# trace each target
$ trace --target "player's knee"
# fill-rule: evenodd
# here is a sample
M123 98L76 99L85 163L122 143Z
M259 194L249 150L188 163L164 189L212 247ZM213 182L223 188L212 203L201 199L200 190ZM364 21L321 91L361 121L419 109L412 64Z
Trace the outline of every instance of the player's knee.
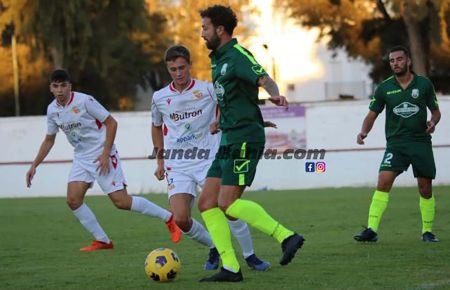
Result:
M419 192L422 197L426 199L428 199L432 197L432 195L431 188L427 187L419 187Z
M383 181L379 181L377 186L377 190L379 191L386 192L390 192L391 188L392 188L392 184L389 182Z
M184 232L188 232L190 229L190 223L191 225L190 219L189 217L184 215L178 216L175 215L174 218L175 222L180 229Z
M83 203L83 200L78 198L71 197L67 197L66 201L70 209L75 210L80 207Z
M127 201L129 200L124 199L120 199L118 200L114 200L113 202L116 208L119 209L126 210L130 210L131 206L131 204Z
M198 202L198 208L200 212L203 212L212 208L217 207L217 204L214 202L210 200L206 199L200 197L199 201Z
M221 200L218 205L220 209L224 212L226 212L226 211L230 205L232 203L227 200Z

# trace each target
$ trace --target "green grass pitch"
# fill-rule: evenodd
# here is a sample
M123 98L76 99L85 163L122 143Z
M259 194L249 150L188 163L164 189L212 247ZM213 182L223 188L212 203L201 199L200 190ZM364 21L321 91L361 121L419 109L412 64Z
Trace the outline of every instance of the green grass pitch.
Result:
M196 282L201 278L212 273L201 269L209 251L186 237L177 245L171 243L164 224L158 219L115 209L106 196L87 197L86 202L96 214L99 221L115 244L115 250L80 253L79 248L90 243L91 239L69 210L63 198L0 199L0 289L244 289L450 289L450 187L435 187L437 210L434 231L442 242L435 244L425 244L420 239L421 224L417 188L394 188L379 231L379 242L375 244L357 244L352 238L366 223L373 188L353 188L254 192L246 193L245 197L259 202L275 219L305 235L306 243L289 266L281 267L278 262L281 253L279 243L252 228L256 254L272 263L272 268L267 272L262 273L249 270L243 262L240 250L235 242L235 248L241 259L245 282L236 284L205 284ZM175 281L167 284L160 284L149 280L144 273L144 259L151 250L161 246L168 247L176 251L182 262L181 272ZM151 201L167 206L167 195L146 195ZM199 219L199 212L195 209L194 216Z

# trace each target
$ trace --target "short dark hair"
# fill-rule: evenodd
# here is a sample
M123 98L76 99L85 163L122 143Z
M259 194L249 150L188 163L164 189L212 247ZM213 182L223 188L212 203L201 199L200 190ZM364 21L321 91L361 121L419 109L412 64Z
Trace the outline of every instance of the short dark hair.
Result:
M395 46L389 49L388 54L388 55L392 53L393 52L399 51L403 51L405 55L409 58L411 58L410 52L408 48L404 46L400 45L396 45L398 46Z
M53 71L50 77L50 82L63 82L68 81L66 82L71 82L70 77L67 71L63 69L57 69Z
M191 61L190 54L189 50L185 47L181 45L173 45L166 50L164 58L166 63L167 62L169 61L173 61L177 58L180 57L184 58L189 64Z
M201 18L209 17L214 27L223 26L226 32L231 36L232 36L234 30L237 25L238 20L235 13L230 7L226 7L221 5L214 5L200 11Z

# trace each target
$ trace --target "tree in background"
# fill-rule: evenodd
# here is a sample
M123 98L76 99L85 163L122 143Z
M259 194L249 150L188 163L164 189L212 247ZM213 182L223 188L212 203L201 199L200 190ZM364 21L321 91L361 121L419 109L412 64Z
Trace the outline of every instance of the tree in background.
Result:
M15 110L11 110L12 76L11 46L8 40L12 26L17 40L21 90L21 105L23 114L43 114L51 97L48 91L48 74L55 68L64 67L70 71L76 88L93 94L110 109L132 109L137 85L159 88L164 82L165 71L161 54L170 42L169 35L166 31L166 20L161 14L147 12L144 0L81 0L61 1L29 0L0 0L0 28L3 40L0 50L2 69L0 73L0 115L12 115Z
M255 8L250 6L250 0L218 0L214 1L198 0L146 0L151 12L160 13L166 17L167 21L168 31L173 41L173 44L182 44L189 48L193 62L193 66L192 70L193 74L196 78L207 80L211 80L210 61L208 56L209 52L201 36L201 20L199 15L199 11L206 8L211 5L216 4L220 4L231 7L235 12L239 19L239 23L234 33L235 36L239 36L241 41L245 41L249 31L247 28L246 17L250 12L254 12Z
M278 7L282 7L290 16L298 20L300 24L308 28L318 28L320 32L320 38L326 40L330 49L344 48L351 57L360 58L373 66L371 76L377 83L391 72L382 60L386 60L386 52L388 48L400 44L409 46L411 50L414 68L417 73L431 76L438 90L450 92L450 40L450 5L448 0L352 0L276 0Z

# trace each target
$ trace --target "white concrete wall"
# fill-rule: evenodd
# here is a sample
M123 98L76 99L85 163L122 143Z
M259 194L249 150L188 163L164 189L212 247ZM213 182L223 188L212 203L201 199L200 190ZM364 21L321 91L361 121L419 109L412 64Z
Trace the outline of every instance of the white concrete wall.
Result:
M357 145L355 139L367 110L368 101L307 104L306 121L307 147L332 150L325 155L327 170L323 173L305 173L305 160L262 160L252 189L292 189L326 187L361 186L375 186L378 167L381 160L385 143L384 134L384 114L379 117L364 146ZM71 166L70 162L44 164L39 167L31 189L25 187L25 175L29 165L9 165L5 162L24 162L33 160L46 131L45 117L22 117L18 118L0 118L0 147L0 181L3 186L0 192L0 197L51 196L65 196L67 176ZM142 111L137 113L113 113L119 124L116 143L123 160L123 166L131 193L165 192L165 182L158 182L153 176L155 161L143 159L153 152L150 137L150 114ZM445 165L450 158L450 97L441 97L440 104L443 117L433 137L433 144L437 146L434 151L437 168L437 176L435 184L450 184L450 175ZM72 156L72 149L67 143L64 135L59 133L54 147L46 160L70 160ZM396 185L416 185L410 169L406 174L402 174L397 181ZM338 151L342 149L363 149L361 148L375 149L370 151ZM88 194L101 194L100 188L96 185ZM295 118L288 121L295 122Z

